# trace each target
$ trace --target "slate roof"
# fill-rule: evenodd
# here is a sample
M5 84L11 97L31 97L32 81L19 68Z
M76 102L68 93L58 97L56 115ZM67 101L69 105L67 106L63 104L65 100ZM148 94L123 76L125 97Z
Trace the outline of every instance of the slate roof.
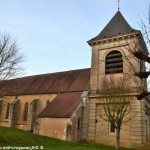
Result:
M53 73L40 75L31 76L20 78L9 80L4 84L0 90L0 95L3 96L3 95L8 96L23 95L42 94L54 93L73 92L79 92L84 91L89 89L90 73L90 68L88 68L86 69L74 70L70 71Z
M123 16L120 11L117 11L117 12L109 22L99 34L95 37L88 41L89 42L90 42L103 39L104 38L108 38L113 36L122 35L135 32L139 32L139 31L132 28L128 23Z
M82 93L68 93L66 94L61 94L57 95L51 103L49 103L47 107L40 113L38 117L43 118L67 118L71 117L74 112L78 106L81 102L81 101L80 97Z

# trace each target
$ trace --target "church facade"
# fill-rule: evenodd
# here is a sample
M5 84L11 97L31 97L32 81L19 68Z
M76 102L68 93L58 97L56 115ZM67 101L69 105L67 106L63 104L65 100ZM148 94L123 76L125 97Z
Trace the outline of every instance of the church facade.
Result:
M88 43L91 47L92 51L92 57L91 68L54 73L26 77L8 80L1 89L0 106L0 126L13 127L38 134L75 142L83 142L96 143L108 145L115 145L116 133L111 123L108 122L99 117L98 108L103 105L103 100L107 94L101 93L106 86L105 81L110 80L118 86L120 83L120 79L124 80L123 84L125 84L130 90L130 101L134 102L133 112L137 114L122 126L120 136L120 142L122 147L140 147L141 145L150 141L150 100L149 96L145 97L141 100L136 99L141 89L147 90L147 84L146 79L141 79L135 75L135 73L145 69L145 63L140 61L133 54L135 51L140 50L146 55L148 55L148 51L140 31L132 28L122 15L119 10L100 33L99 35L88 41ZM120 93L120 97L127 96Z

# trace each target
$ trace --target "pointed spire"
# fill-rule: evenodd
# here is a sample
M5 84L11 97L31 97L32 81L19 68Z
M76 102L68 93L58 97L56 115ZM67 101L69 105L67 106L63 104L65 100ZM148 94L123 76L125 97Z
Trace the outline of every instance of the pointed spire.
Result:
M149 5L149 26L150 24L150 3Z
M102 39L105 38L114 37L112 36L122 35L134 32L135 32L139 31L132 28L131 27L125 19L119 10L117 12L105 27L99 34L99 35L95 37L89 41L87 42L89 42Z

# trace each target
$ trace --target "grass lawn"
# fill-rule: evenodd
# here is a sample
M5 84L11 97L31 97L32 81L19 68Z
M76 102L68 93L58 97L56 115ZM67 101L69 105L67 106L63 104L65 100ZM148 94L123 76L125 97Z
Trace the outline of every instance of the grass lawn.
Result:
M101 145L87 144L77 144L65 141L60 140L47 137L33 134L31 133L16 129L12 128L8 128L0 127L0 148L4 149L6 146L8 149L11 148L7 146L20 147L28 147L33 148L33 150L39 149L40 150L40 146L42 146L41 149L43 148L43 150L115 150L115 148L114 147L110 147ZM128 150L130 149L121 148L121 150ZM36 146L38 147L33 147ZM31 150L30 148L29 150Z

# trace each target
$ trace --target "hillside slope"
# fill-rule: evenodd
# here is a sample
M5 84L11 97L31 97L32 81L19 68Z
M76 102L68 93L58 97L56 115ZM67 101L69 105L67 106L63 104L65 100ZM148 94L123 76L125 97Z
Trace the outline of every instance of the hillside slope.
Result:
M40 150L44 149L42 150L113 150L116 148L112 147L109 147L100 145L86 144L78 144L60 140L43 136L37 135L17 129L11 128L0 127L0 149L16 149L20 147L22 149L36 150L36 149ZM123 148L120 150L130 150L128 149L123 149Z

